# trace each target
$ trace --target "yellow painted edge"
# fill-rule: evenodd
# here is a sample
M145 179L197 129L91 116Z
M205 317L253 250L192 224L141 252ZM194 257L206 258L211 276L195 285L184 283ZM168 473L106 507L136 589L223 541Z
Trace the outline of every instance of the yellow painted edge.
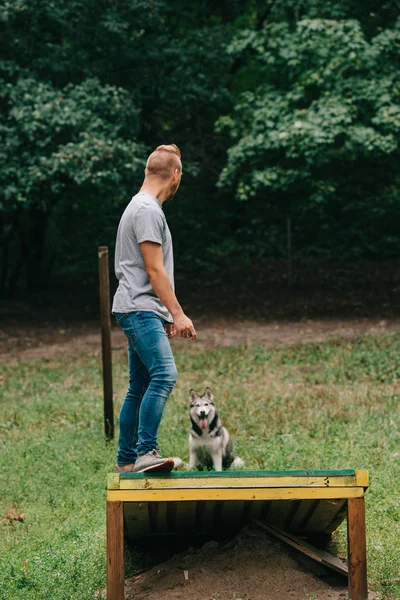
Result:
M119 473L110 473L108 474L107 483L107 488L110 489L120 489L120 480Z
M340 487L358 487L363 484L357 484L355 476L319 477L315 476L293 477L294 476L280 477L272 477L232 477L228 478L204 477L200 478L180 479L176 478L170 479L166 478L124 479L120 479L119 489L127 490L134 489L138 490L159 489L187 489L196 488L223 489L247 487L252 489L269 487L273 488L280 487L315 487L319 488Z
M369 484L369 474L367 470L356 470L356 485L359 486L363 486L364 488L368 488Z
M344 488L339 487L337 488L263 488L245 489L241 488L227 489L209 489L205 488L189 489L139 490L108 490L107 495L107 501L138 502L190 501L213 500L281 500L328 499L364 497L364 487L356 487Z

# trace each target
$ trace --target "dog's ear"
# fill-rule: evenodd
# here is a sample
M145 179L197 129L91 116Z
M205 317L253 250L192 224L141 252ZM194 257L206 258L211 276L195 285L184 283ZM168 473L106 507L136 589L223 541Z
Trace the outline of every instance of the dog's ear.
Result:
M212 404L214 400L214 397L212 393L210 388L208 386L205 390L204 395Z
M193 405L199 396L195 390L192 389L191 388L189 397L191 405Z

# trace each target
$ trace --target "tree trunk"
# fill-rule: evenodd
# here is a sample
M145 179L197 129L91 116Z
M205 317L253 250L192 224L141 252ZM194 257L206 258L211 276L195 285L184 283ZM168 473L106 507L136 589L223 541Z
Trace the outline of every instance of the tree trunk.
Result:
M29 212L29 229L28 244L25 248L26 256L26 277L29 289L32 290L42 288L45 283L44 252L49 213L36 206L32 206Z

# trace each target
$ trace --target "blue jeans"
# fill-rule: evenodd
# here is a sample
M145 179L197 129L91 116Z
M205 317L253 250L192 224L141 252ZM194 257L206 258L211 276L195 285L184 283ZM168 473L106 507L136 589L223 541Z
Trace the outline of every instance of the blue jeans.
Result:
M118 323L128 340L129 387L124 401L121 408L119 421L120 429L117 463L121 466L135 462L137 457L145 454L153 449L157 448L157 434L166 401L175 385L177 377L177 371L170 344L165 331L163 319L154 313L144 312L114 313Z

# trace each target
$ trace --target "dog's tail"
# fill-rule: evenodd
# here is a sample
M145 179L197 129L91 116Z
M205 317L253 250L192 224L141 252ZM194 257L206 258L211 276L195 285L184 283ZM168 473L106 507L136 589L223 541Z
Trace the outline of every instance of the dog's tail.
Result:
M243 460L239 457L235 457L235 458L231 466L234 468L241 469L239 468L244 468L245 465Z
M174 469L175 469L179 471L185 471L189 470L189 465L182 460L181 458L177 457L173 457L174 465Z

